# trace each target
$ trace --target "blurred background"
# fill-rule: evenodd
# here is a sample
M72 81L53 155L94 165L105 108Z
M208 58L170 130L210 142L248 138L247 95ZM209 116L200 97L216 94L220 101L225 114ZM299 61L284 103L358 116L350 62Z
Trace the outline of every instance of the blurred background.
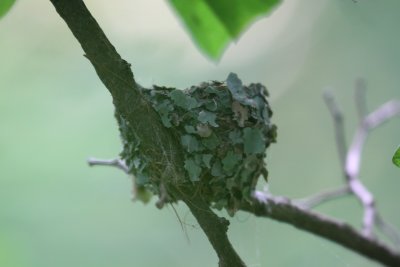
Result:
M117 156L121 148L110 96L83 55L83 51L49 1L20 0L0 22L0 267L48 267L52 266L119 267L137 266L156 267L217 266L217 258L201 229L182 203L175 207L186 228L182 229L176 216L170 207L159 210L151 203L147 205L131 201L131 179L119 170L105 167L89 168L86 163L87 157L112 158ZM103 0L86 0L87 5L123 58L132 64L136 80L145 87L154 84L183 88L208 80L225 80L229 72L236 72L245 83L263 82L270 92L275 122L278 126L278 142L268 152L270 179L269 188L272 193L296 198L341 185L343 180L335 147L332 121L321 96L324 89L331 88L345 114L348 142L358 124L354 103L354 84L357 78L364 78L367 84L367 103L370 111L391 98L399 98L400 68L399 1L297 0L286 1L268 17L253 24L236 43L230 45L219 63L211 62L198 50L166 1L124 0L114 2ZM377 264L337 245L284 224L241 213L231 219L229 234L235 248L249 267L274 266L377 266ZM373 132L365 147L361 173L362 179L376 197L378 206L385 219L400 228L399 194L400 170L391 163L391 158L400 141L400 119L396 118ZM318 211L334 216L360 227L362 210L354 198L345 198L321 206Z

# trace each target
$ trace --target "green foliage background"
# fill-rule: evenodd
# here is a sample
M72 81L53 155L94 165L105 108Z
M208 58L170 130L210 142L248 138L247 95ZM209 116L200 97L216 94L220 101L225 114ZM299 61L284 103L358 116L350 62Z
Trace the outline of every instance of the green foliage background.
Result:
M105 168L89 168L84 161L89 156L112 158L120 152L120 144L110 96L98 79L78 44L48 1L18 1L0 24L0 266L20 267L81 266L216 266L217 259L204 235L183 205L177 208L181 218L187 225L187 240L172 209L157 210L154 206L130 202L130 181L121 171ZM335 91L346 115L348 135L357 125L353 102L353 85L356 77L364 77L368 84L368 106L372 109L390 98L399 97L400 38L396 27L400 22L397 12L400 2L393 0L382 3L370 1L287 1L268 18L253 25L235 45L231 45L218 66L201 55L165 2L125 0L117 3L90 0L87 4L123 57L132 63L138 82L145 86L156 84L183 88L207 80L222 80L232 71L238 73L246 84L253 81L266 84L272 96L273 120L278 126L279 138L269 154L270 191L295 198L341 184L341 174L335 148L331 119L321 99L322 89L330 85ZM239 253L250 266L362 266L376 266L376 264L338 246L289 226L239 213L232 221L230 236ZM378 206L389 221L400 227L398 208L400 182L398 168L391 163L392 151L398 144L400 122L398 118L374 131L366 145L361 176L378 199ZM360 226L361 212L355 199L343 199L323 206L318 210L350 221L356 226Z

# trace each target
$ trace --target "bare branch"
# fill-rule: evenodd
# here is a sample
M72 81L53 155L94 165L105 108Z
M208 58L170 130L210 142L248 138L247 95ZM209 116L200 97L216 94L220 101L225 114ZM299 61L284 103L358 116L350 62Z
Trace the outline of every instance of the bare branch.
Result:
M349 225L325 216L299 207L286 198L280 197L274 197L263 192L258 191L253 194L253 201L250 203L242 203L241 210L249 212L257 216L266 217L283 222L288 223L298 228L320 236L337 243L364 256L377 261L388 266L400 266L400 254L378 241L359 232Z
M356 80L355 85L355 98L354 96L357 111L360 122L364 119L367 114L368 108L367 110L366 99L366 83L364 79L360 78Z
M348 152L346 160L346 174L350 177L358 177L361 159L362 149L366 140L367 135L369 131L377 127L393 117L400 114L400 101L396 100L392 100L382 105L378 109L371 113L363 120L358 129Z
M376 215L376 224L379 230L388 238L394 243L396 247L400 248L400 235L396 228L395 228L390 224L384 221L382 217L378 212Z
M294 203L300 207L306 209L311 209L319 205L332 200L336 200L336 199L344 196L348 196L351 192L348 186L344 186L342 187L333 189L320 192L305 198L294 200L293 203Z
M344 169L345 165L347 149L345 134L344 127L343 116L341 111L332 93L332 92L328 90L324 92L323 97L328 108L330 112L334 122L335 136L338 153L342 169Z
M370 131L395 116L400 114L400 101L393 100L384 104L363 119L355 135L347 155L345 168L345 172L348 178L349 187L353 193L360 201L364 207L363 230L364 234L368 236L372 235L373 228L375 223L376 216L376 212L374 200L374 197L358 178L361 164L362 151L367 137Z
M90 167L91 166L111 166L116 167L122 170L127 174L129 174L129 168L128 168L123 160L118 158L114 159L106 160L103 159L89 158L87 161Z

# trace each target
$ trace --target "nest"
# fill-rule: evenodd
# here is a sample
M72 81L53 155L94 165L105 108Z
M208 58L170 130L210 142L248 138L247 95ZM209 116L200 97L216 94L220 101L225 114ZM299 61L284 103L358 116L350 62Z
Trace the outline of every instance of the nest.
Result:
M143 90L144 94L151 103L159 115L163 125L173 131L181 143L184 156L184 167L187 173L187 183L191 183L197 187L198 191L209 204L218 209L226 208L232 215L238 204L250 198L260 176L267 178L267 172L265 164L266 150L272 142L276 142L276 126L270 122L272 112L266 98L269 94L262 84L251 84L245 87L236 75L231 73L225 82L205 82L197 86L193 86L185 90L155 86L153 90ZM146 163L140 156L140 143L130 141L124 148L122 155L135 177L135 182L138 187L159 195L160 186L146 175Z

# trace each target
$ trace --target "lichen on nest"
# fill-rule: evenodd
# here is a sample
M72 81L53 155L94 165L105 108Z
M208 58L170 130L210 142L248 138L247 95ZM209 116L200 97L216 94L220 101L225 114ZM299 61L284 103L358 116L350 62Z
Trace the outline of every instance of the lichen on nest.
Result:
M184 168L187 174L187 183L191 183L198 188L197 192L213 207L219 209L225 208L231 215L235 212L237 204L249 198L257 183L259 177L263 176L267 180L267 172L265 164L266 150L272 142L276 142L276 126L271 123L272 112L266 99L268 93L265 87L257 82L244 87L236 74L231 73L225 82L204 82L197 86L193 86L185 90L179 90L172 88L154 86L151 90L143 89L142 92L159 115L164 126L173 132L180 141L184 157ZM135 182L137 187L155 194L160 194L160 180L149 178L150 159L142 158L140 152L143 147L121 117L117 118L119 123L124 146L121 156L126 162L130 172L135 176Z

